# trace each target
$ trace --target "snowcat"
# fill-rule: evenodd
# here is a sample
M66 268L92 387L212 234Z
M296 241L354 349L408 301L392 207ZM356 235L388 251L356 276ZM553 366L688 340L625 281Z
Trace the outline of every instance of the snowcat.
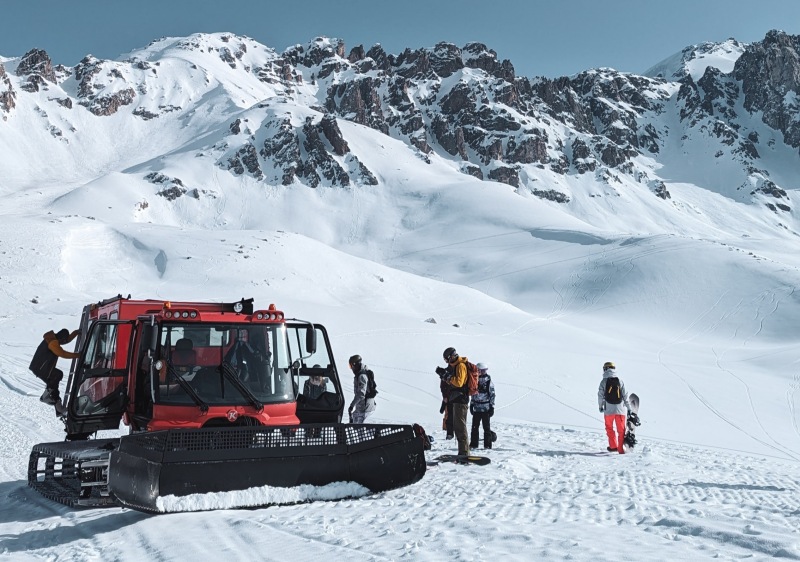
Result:
M426 469L423 444L411 425L341 424L345 400L326 329L321 324L286 318L274 305L255 311L252 298L226 304L133 299L119 296L84 307L80 324L79 357L73 360L64 397L65 441L34 445L29 459L28 484L49 499L74 507L123 506L150 513L165 511L162 498L244 490L262 486L291 487L303 484L321 486L335 482L356 482L374 493L410 484L422 479ZM118 430L122 421L130 428L126 436L111 438L92 438L100 430ZM308 382L318 383L312 393Z

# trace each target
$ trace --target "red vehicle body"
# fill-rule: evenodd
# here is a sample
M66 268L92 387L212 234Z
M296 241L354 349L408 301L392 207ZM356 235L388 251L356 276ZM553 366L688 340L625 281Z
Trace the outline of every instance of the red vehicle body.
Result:
M253 310L251 299L232 304L138 300L114 298L86 307L81 324L81 356L73 366L66 397L68 434L79 437L97 430L118 427L120 418L135 431L206 427L210 425L294 425L302 421L339 422L345 403L324 327L306 322L287 322L283 313L271 305L266 310ZM298 410L298 397L304 381L314 374L323 374L330 384L326 414L319 402L303 416ZM242 348L250 357L244 360L236 358L237 348ZM302 347L310 341L325 344L308 350Z
M78 343L80 354L73 362L65 394L67 443L47 443L34 446L29 466L29 484L48 497L69 505L122 505L155 512L158 496L239 490L255 486L323 485L333 481L354 480L375 491L408 484L421 478L425 471L423 447L410 426L344 426L341 422L345 399L325 327L309 322L287 318L273 305L255 311L252 298L233 303L217 303L135 300L119 296L84 307ZM85 441L99 430L118 429L121 422L131 427L129 437Z

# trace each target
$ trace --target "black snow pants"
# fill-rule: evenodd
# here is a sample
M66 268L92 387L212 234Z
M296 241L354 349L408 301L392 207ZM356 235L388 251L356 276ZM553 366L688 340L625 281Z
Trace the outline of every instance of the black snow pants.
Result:
M484 412L477 412L473 414L472 419L470 448L474 449L478 447L479 439L479 425L483 425L484 439L484 449L492 449L492 434L490 424L490 420L489 411Z

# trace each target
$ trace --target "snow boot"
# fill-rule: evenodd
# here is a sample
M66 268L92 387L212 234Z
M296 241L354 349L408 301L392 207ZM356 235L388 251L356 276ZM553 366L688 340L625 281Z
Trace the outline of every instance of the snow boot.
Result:
M607 447L607 451L609 452L613 452L619 450L615 447L609 447L611 446Z
M44 393L41 395L40 400L42 402L49 405L55 405L58 398L59 400L58 391L53 389L45 389Z
M63 404L61 398L57 399L54 405L57 417L62 417L66 415L67 411L67 409Z

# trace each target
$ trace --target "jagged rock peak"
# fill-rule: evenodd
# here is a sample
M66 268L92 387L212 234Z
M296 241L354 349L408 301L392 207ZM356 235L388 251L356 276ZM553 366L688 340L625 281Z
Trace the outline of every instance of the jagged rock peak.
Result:
M322 64L327 59L338 58L345 59L345 44L343 40L335 38L321 37L317 37L306 46L298 44L288 48L284 51L283 56L293 64L311 67Z
M44 50L36 49L32 49L22 57L15 73L21 77L27 77L27 79L21 88L30 92L35 92L41 89L47 89L46 82L55 83L56 77L50 57Z
M478 68L483 70L489 74L505 80L509 82L513 82L515 77L515 72L513 66L509 60L505 59L501 62L498 61L496 52L490 49L484 44L476 42L471 42L464 46L462 58L465 66L472 68Z
M759 79L767 80L775 86L783 87L788 91L800 92L800 36L792 36L777 30L770 30L762 42L752 44L737 62L735 69L736 78L742 80L749 76L758 75Z
M698 80L705 72L706 68L713 67L727 74L732 71L737 60L746 49L748 44L739 42L731 38L721 42L706 42L688 46L680 52L665 59L647 70L643 74L650 77L664 79L668 81L679 81L690 75L694 81Z

